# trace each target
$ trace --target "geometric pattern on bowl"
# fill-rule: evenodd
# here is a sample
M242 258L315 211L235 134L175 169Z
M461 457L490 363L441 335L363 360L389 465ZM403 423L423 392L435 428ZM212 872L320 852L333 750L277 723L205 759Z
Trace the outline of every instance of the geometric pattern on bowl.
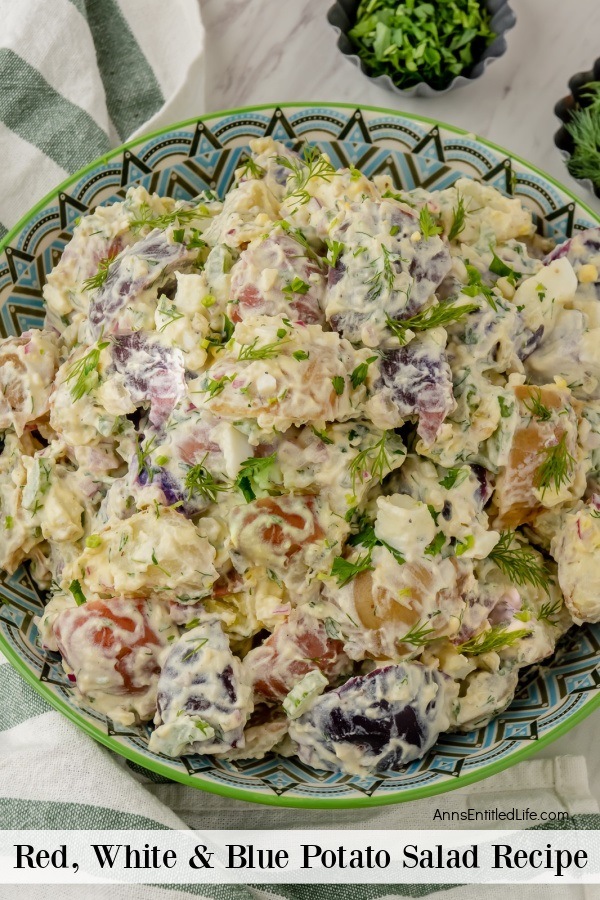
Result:
M56 264L78 217L99 203L120 197L129 185L142 182L148 189L185 199L208 187L222 194L230 185L235 168L243 158L250 139L268 134L293 146L307 139L328 152L336 165L354 164L368 175L389 172L399 187L445 188L463 174L483 179L509 195L519 196L535 213L538 230L561 239L598 222L598 217L559 184L529 164L494 145L447 125L393 111L333 104L291 105L214 113L137 140L94 163L49 194L8 234L0 251L0 335L13 334L40 325L43 315L42 287L47 272ZM75 704L58 655L41 650L33 618L43 608L43 599L25 565L11 576L0 576L0 648L29 684L85 731L121 755L156 773L208 791L262 803L311 807L356 807L418 799L471 783L500 771L559 736L600 705L600 626L589 626L569 632L549 664L524 672L518 693L510 707L487 726L466 734L445 734L424 758L412 762L401 771L362 777L313 770L296 760L271 755L262 760L230 762L200 755L173 760L148 751L148 726L122 728L92 709Z

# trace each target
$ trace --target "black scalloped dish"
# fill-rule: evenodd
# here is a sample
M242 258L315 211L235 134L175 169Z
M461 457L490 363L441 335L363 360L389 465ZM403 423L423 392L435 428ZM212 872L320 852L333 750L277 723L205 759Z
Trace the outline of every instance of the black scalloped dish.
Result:
M581 96L588 84L593 81L600 81L600 57L591 70L575 74L569 81L568 86L570 90L570 94L559 101L554 108L555 114L563 124L555 134L554 143L560 151L566 165L574 150L573 139L565 127L571 120L574 111L578 108L585 107L587 101ZM590 190L600 199L600 185L595 186L590 179L576 179L578 182Z
M360 0L336 0L327 13L327 21L338 33L337 46L343 56L360 69L363 74L372 81L400 96L414 96L429 97L438 96L458 87L468 84L483 75L488 65L507 51L506 33L516 24L516 17L507 0L484 0L492 16L491 24L496 36L470 68L463 73L455 77L442 89L435 88L425 82L420 82L408 88L399 88L388 74L373 76L358 55L357 51L348 34L355 23Z

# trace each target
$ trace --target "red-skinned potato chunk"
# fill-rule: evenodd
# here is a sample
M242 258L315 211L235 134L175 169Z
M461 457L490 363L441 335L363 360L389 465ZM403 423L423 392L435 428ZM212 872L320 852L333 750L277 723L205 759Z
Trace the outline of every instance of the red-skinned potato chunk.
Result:
M275 580L282 581L292 594L305 601L319 591L320 583L315 576L330 569L335 552L335 544L347 534L347 523L332 517L322 497L308 494L284 494L280 496L263 497L231 511L229 523L232 547L232 559L238 571L246 571L252 566L263 566L275 575Z
M340 641L330 639L323 624L300 607L293 611L289 619L273 632L263 644L248 653L243 663L254 687L255 695L269 702L282 701L293 687L309 672L317 669L332 680L338 675L351 672L351 664L344 652Z
M494 528L509 529L534 521L536 516L543 508L553 506L562 501L580 496L585 488L585 478L578 492L578 411L580 404L572 398L569 389L551 385L540 387L519 384L514 390L521 417L513 436L507 465L497 480L494 497L498 512ZM552 470L548 467L553 461L557 463ZM557 476L561 484L557 491ZM552 474L560 471L562 475Z
M233 322L241 321L251 315L283 315L306 324L323 323L325 318L321 308L325 292L325 279L319 265L307 256L298 242L284 233L273 233L267 237L253 241L243 252L231 271L231 293L233 301L228 312Z
M95 708L124 724L131 724L137 719L144 720L152 717L156 707L156 687L165 649L178 635L178 629L171 624L165 607L160 603L143 599L112 598L105 600L94 600L64 611L58 616L54 624L54 634L67 671L70 677L74 676L78 693Z

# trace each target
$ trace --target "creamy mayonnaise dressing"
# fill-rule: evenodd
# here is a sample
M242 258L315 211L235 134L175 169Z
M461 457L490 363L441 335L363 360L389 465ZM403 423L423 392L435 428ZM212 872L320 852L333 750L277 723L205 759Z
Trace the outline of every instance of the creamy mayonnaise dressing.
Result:
M161 754L213 753L231 759L259 758L272 750L297 753L304 763L360 776L403 765L427 752L442 731L479 727L511 703L521 668L546 659L573 622L600 621L600 362L600 228L583 232L550 251L520 200L463 177L442 191L398 191L387 174L371 181L354 168L338 170L316 150L301 155L267 137L254 142L226 196L179 201L131 188L124 199L82 218L45 287L46 327L0 343L0 565L9 572L28 559L32 576L51 594L38 624L41 646L58 653L78 699L122 725L155 721L149 747Z

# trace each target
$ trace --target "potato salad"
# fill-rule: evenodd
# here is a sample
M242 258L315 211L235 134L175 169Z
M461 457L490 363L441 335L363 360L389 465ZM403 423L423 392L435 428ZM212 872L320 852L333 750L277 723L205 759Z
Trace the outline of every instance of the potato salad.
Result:
M81 219L45 286L46 326L0 342L0 566L11 573L23 562L49 599L37 623L41 648L59 655L78 702L122 725L146 725L151 751L171 757L200 753L235 760L282 752L316 768L363 776L400 767L428 753L442 732L479 729L511 704L521 669L547 659L570 626L600 621L600 230L582 231L558 247L540 236L522 202L465 177L443 191L399 191L385 174L370 180L355 168L338 170L313 146L297 152L266 137L254 141L225 198L206 192L192 201L177 201L134 186L123 201L100 207Z

